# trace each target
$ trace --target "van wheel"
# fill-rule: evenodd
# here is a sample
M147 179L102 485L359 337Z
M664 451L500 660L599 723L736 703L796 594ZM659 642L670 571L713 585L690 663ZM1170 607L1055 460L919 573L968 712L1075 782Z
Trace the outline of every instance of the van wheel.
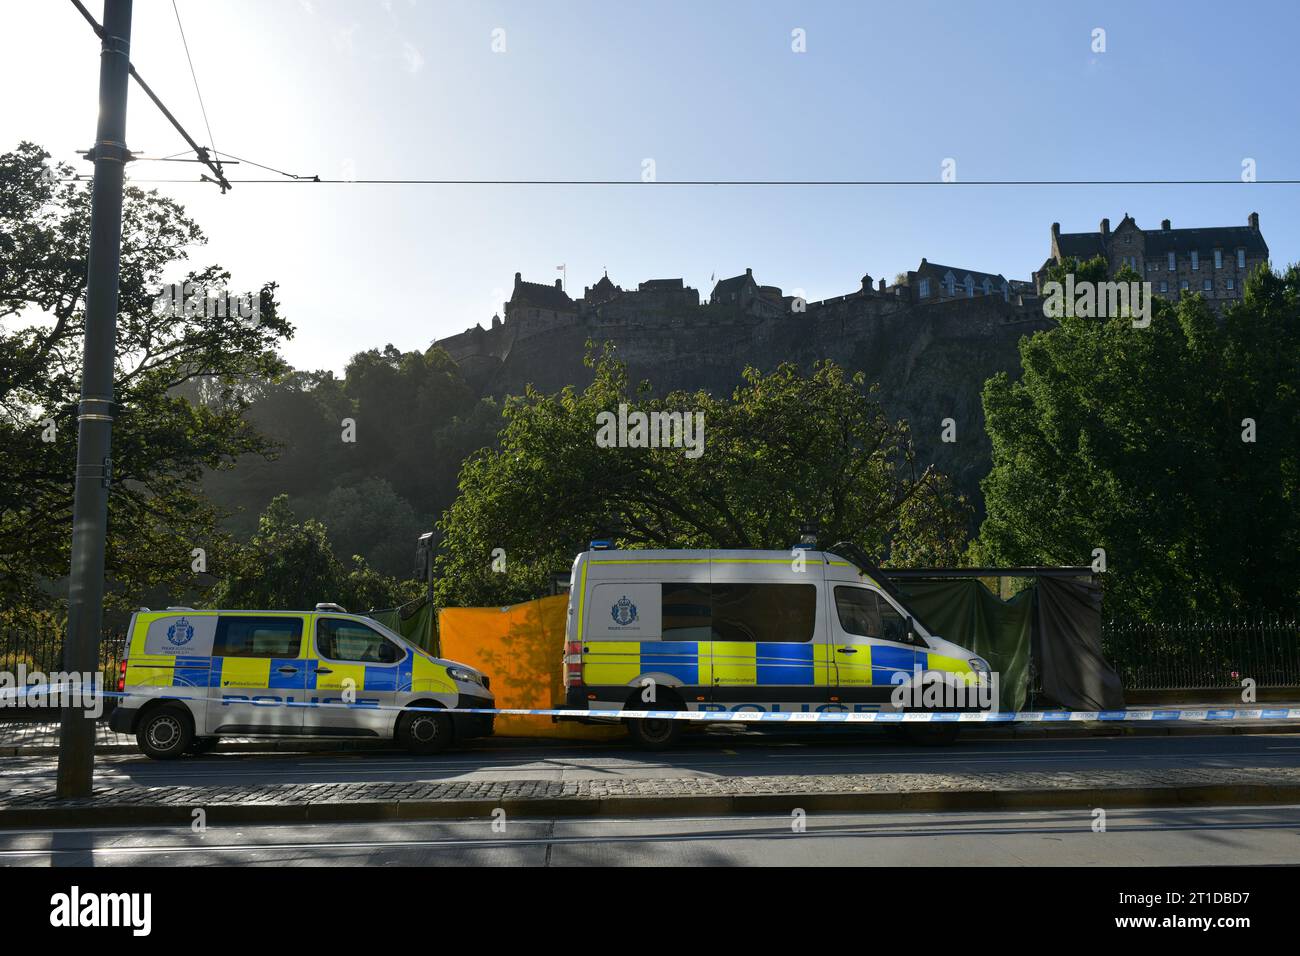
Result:
M917 746L951 746L958 740L960 732L959 724L942 722L923 724L904 724L903 728L907 741Z
M684 728L683 721L670 719L627 720L629 734L638 747L652 751L661 751L673 747L681 738Z
M177 705L167 705L151 710L141 718L137 731L137 741L142 752L152 759L167 760L179 758L189 750L194 740L194 731L192 719L187 709Z
M635 744L642 749L653 751L661 751L677 745L687 726L685 721L672 719L632 719L626 721L629 734ZM625 709L631 710L652 709L668 711L676 711L685 709L679 697L667 688L660 688L660 701L648 706L640 701L639 696L635 695L626 702Z
M453 726L451 718L447 715L422 710L403 713L399 718L396 733L397 741L411 753L425 755L441 752L451 745L453 738Z

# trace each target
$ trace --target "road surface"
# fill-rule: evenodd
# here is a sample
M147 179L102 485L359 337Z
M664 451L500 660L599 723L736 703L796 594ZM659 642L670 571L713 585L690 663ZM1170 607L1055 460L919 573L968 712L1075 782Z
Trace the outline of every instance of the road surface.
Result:
M234 752L168 762L152 761L136 753L96 756L96 786L116 787L246 785L286 783L405 782L460 780L586 780L612 775L629 775L645 779L702 776L748 776L907 772L1071 771L1182 768L1300 767L1300 734L1036 739L971 741L937 749L907 746L879 737L856 737L828 745L815 738L789 739L759 735L709 735L694 738L678 749L661 754L641 752L620 742L577 745L552 742L490 740L435 756L418 758L399 751L300 754ZM0 792L53 788L57 759L53 756L29 756L0 760Z
M1090 811L808 815L797 833L794 818L784 815L643 819L475 820L469 821L212 827L200 835L187 828L83 829L48 831L0 831L0 865L10 866L383 865L429 866L764 865L996 865L1000 866L1294 864L1300 861L1300 806L1278 807L1118 810L1107 813L1105 832L1095 832Z

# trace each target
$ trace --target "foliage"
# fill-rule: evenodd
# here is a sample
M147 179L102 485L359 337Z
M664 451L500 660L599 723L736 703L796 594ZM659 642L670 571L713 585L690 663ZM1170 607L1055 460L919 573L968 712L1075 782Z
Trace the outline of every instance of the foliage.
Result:
M1095 548L1106 551L1107 613L1152 620L1187 614L1226 613L1237 607L1292 612L1300 595L1300 399L1300 271L1293 267L1283 275L1261 268L1245 283L1244 300L1217 319L1200 294L1183 296L1176 304L1157 299L1149 328L1135 328L1127 318L1062 318L1058 327L1021 340L1023 375L1014 382L1004 373L988 381L983 398L994 467L983 485L988 513L971 553L976 564L1091 564ZM1106 263L1099 259L1088 263L1062 262L1052 279L1105 280ZM1256 441L1243 441L1246 418L1255 421Z
M850 538L897 561L935 563L955 560L964 538L968 509L943 476L916 468L907 427L886 418L860 373L851 377L833 363L821 363L808 375L787 363L767 375L750 368L730 399L701 392L652 398L646 382L630 395L624 366L607 350L587 358L595 370L593 383L580 393L571 387L549 396L532 390L508 403L498 449L485 449L467 459L460 476L460 494L439 525L445 536L435 593L441 605L499 605L545 592L552 572L565 570L593 537L608 537L625 547L718 548L791 548L806 525L815 524L824 543ZM631 410L703 413L704 454L692 459L680 448L598 448L597 414L616 411L625 402ZM492 554L498 547L505 551L506 573L493 571Z
M395 607L420 595L420 583L412 581L399 582L376 572L358 555L346 565L333 554L324 525L313 519L299 521L283 495L275 498L260 518L257 531L246 545L236 545L223 557L221 578L206 600L212 608L310 609L320 602L335 602L355 612Z
M110 603L129 603L133 596L156 588L179 590L192 582L190 550L219 544L216 510L200 491L199 480L205 470L226 468L239 456L269 454L270 445L243 416L248 402L242 383L252 379L273 381L285 368L274 350L293 328L278 312L273 283L261 289L260 321L248 322L235 313L174 315L154 307L165 281L193 282L205 294L223 292L231 276L215 265L163 278L188 257L188 248L204 243L202 231L173 200L128 186L125 192L116 349L113 491L110 497L106 561ZM0 606L50 606L50 583L68 572L80 378L85 325L84 300L91 197L86 182L59 181L73 171L60 165L54 177L43 175L50 154L25 142L14 151L0 155L0 438L6 453L0 457ZM191 398L201 387L205 400Z

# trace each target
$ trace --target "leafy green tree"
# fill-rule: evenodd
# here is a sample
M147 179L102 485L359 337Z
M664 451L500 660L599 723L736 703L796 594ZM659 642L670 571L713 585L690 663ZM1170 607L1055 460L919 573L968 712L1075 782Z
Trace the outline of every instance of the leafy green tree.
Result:
M191 549L219 544L216 510L200 491L203 470L227 467L240 455L269 453L269 444L245 420L247 380L275 378L285 367L274 350L293 328L279 313L272 283L260 290L260 318L252 322L231 309L172 314L157 306L165 281L190 282L204 296L223 293L231 276L215 265L174 275L190 248L205 241L200 229L173 200L129 186L125 190L116 365L112 493L110 497L106 562L110 603L126 604L149 589L183 590L192 582ZM59 181L73 170L58 166L55 177L44 175L50 154L25 142L0 160L0 446L0 605L35 607L52 603L53 584L68 572L78 402L84 333L84 298L90 212L89 186L84 182Z
M367 478L357 483L334 487L310 513L324 515L335 554L341 556L366 555L369 563L382 573L402 577L409 576L414 565L416 541L422 532L429 530L430 526L421 522L410 504L395 492L387 480L380 478Z
M395 607L420 595L420 582L398 580L378 573L357 555L346 565L335 556L325 525L313 519L299 521L283 495L275 497L259 520L258 529L246 545L233 545L213 570L220 579L206 599L212 608L309 609L319 602L337 602L353 612Z
M816 524L824 542L848 538L900 561L929 563L954 560L964 543L969 511L942 476L916 467L906 425L888 420L861 375L849 377L833 363L820 364L808 375L787 364L766 375L750 368L732 396L720 399L703 392L652 398L647 383L630 395L624 366L608 351L587 359L595 368L594 382L580 393L571 387L551 396L532 391L507 403L499 449L485 449L468 458L461 472L459 496L443 518L444 548L437 566L436 595L441 605L493 605L545 593L551 572L565 570L592 537L609 536L625 547L791 547L807 524ZM597 447L598 414L617 413L621 403L644 412L700 412L704 418L703 454L691 459L682 448ZM493 567L493 551L504 550L505 574Z
M1244 609L1293 612L1300 593L1300 403L1300 272L1294 266L1282 276L1261 268L1245 283L1244 300L1218 319L1200 295L1186 295L1176 304L1157 299L1149 328L1135 328L1129 318L1062 318L1058 327L1021 340L1022 375L1017 381L1002 373L986 383L983 399L994 464L983 486L988 513L971 553L978 564L1092 564L1094 549L1105 549L1107 612L1157 620L1185 614L1219 614ZM1106 263L1099 259L1088 263L1062 262L1049 278L1106 281ZM1246 419L1254 419L1255 441L1245 441Z

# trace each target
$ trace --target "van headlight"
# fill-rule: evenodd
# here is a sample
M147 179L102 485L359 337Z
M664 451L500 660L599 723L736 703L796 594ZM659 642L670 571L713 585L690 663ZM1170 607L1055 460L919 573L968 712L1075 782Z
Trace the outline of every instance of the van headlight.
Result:
M973 670L984 677L988 677L991 673L991 668L987 661L980 657L971 657L968 662Z
M446 669L447 674L453 679L478 684L483 684L481 675L467 668L455 666L448 666Z

